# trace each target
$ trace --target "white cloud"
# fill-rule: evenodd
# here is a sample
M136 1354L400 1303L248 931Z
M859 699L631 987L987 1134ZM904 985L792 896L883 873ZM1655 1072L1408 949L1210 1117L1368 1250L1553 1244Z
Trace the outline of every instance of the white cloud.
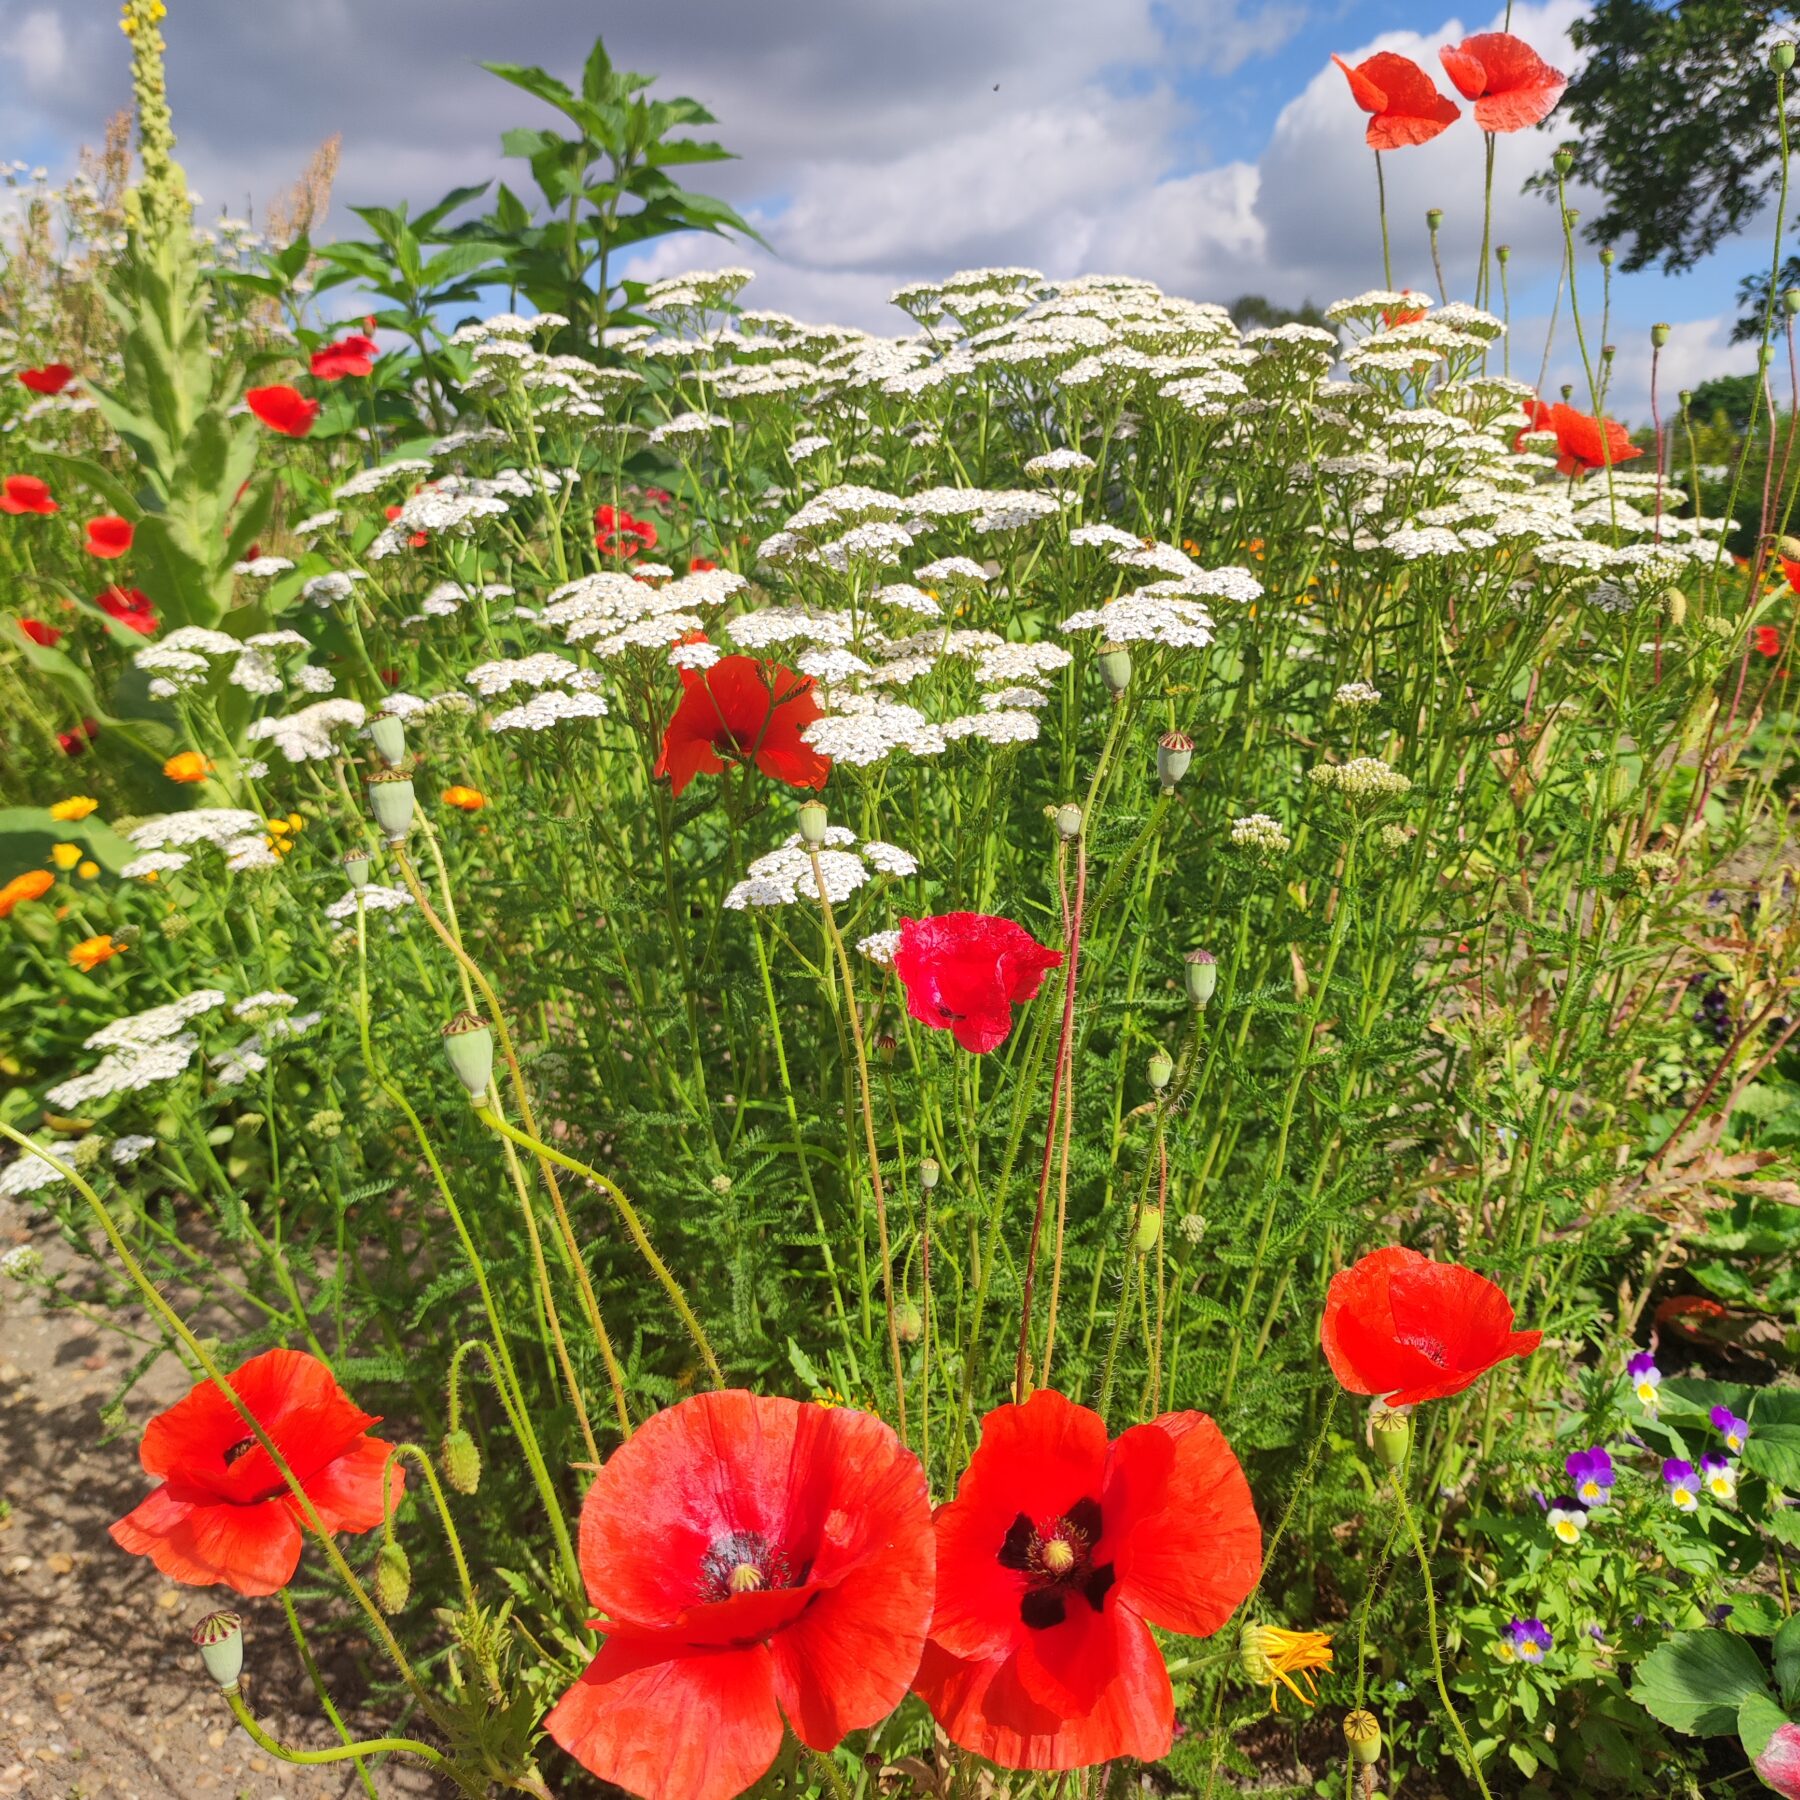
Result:
M68 46L61 23L55 12L45 8L38 8L24 14L9 31L0 52L18 66L28 92L37 92L54 87L62 76L68 60Z

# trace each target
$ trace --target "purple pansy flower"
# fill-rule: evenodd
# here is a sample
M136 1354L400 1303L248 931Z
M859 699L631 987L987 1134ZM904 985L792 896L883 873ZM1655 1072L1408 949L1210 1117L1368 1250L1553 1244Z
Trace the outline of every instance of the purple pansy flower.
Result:
M1625 1368L1639 1401L1648 1408L1654 1410L1657 1404L1657 1394L1662 1378L1652 1353L1645 1351L1631 1356Z
M1563 1544L1572 1545L1578 1541L1587 1524L1587 1509L1575 1495L1561 1495L1552 1500L1546 1512L1547 1522L1554 1536Z
M1721 1500L1731 1500L1736 1494L1735 1468L1728 1457L1716 1451L1708 1451L1702 1455L1700 1467L1702 1481L1708 1493Z
M1698 1508L1701 1478L1692 1464L1686 1460L1670 1458L1663 1463L1662 1477L1669 1490L1669 1497L1678 1510L1690 1513Z
M1603 1504L1608 1500L1616 1478L1612 1461L1608 1452L1603 1447L1595 1446L1586 1450L1572 1452L1566 1459L1565 1468L1569 1478L1574 1484L1576 1497L1583 1505L1589 1508Z
M1723 1405L1716 1405L1711 1410L1710 1419L1714 1427L1722 1435L1729 1450L1735 1453L1743 1450L1750 1431L1749 1423L1733 1414L1729 1408Z
M1514 1657L1532 1663L1541 1663L1552 1644L1552 1635L1549 1629L1540 1619L1534 1617L1527 1619L1512 1618L1507 1627L1504 1641Z

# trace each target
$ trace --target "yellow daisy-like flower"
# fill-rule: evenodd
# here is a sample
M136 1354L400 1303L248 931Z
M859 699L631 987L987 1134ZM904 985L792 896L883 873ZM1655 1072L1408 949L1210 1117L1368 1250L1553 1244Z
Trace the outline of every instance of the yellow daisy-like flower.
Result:
M71 870L82 860L84 853L80 845L65 842L54 845L51 852L51 859L58 870L65 872Z
M1242 1628L1239 1638L1239 1660L1244 1673L1255 1685L1269 1685L1272 1710L1279 1711L1279 1687L1284 1686L1308 1707L1316 1704L1317 1692L1310 1671L1331 1668L1334 1659L1329 1632L1295 1631L1251 1621ZM1293 1679L1297 1674L1305 1684L1304 1688Z
M292 831L299 832L304 829L305 823L304 817L296 812L287 815L287 823Z
M92 797L83 795L70 797L53 803L48 809L51 818L60 822L71 822L85 819L98 809L99 801Z
M83 880L92 880L98 877L100 873L100 866L92 860L84 860L77 866L77 873Z

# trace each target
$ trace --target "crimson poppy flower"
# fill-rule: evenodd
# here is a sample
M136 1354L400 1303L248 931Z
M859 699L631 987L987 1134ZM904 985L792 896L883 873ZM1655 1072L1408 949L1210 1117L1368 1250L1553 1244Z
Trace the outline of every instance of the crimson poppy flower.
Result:
M1462 1265L1436 1262L1398 1245L1373 1252L1331 1279L1321 1326L1321 1345L1334 1375L1349 1393L1381 1395L1394 1407L1458 1394L1499 1362L1532 1354L1541 1342L1541 1331L1514 1331L1514 1310L1499 1286Z
M16 379L31 392L46 396L58 394L65 389L74 377L74 371L68 364L50 363L40 367L16 371Z
M724 656L705 671L681 671L684 693L666 729L653 776L670 775L677 798L697 773L721 773L727 761L750 761L767 776L798 788L822 789L832 764L802 740L801 730L821 715L811 678L785 667L743 655Z
M146 637L154 635L159 625L152 600L140 590L115 586L95 597L95 605L108 616L127 628Z
M544 1721L547 1732L589 1771L646 1800L728 1800L762 1777L781 1748L784 1714L803 1743L826 1752L850 1730L875 1724L904 1699L932 1616L934 1552L929 1503L922 1467L886 1424L867 1413L733 1390L700 1394L652 1417L612 1454L588 1491L580 1524L580 1565L607 1641Z
M1441 48L1440 59L1453 85L1464 98L1473 102L1475 123L1486 132L1512 132L1538 124L1554 108L1567 85L1567 79L1521 39L1507 32L1486 32L1466 37L1459 46Z
M27 475L9 475L0 484L0 512L17 515L26 513L48 515L60 511L59 504L52 498L48 485L39 478Z
M1428 309L1421 307L1396 307L1383 309L1381 315L1384 327L1390 330L1406 325L1416 323L1426 318Z
M1378 52L1353 67L1335 54L1332 59L1344 73L1357 106L1373 115L1366 130L1366 142L1377 151L1423 144L1436 137L1460 116L1460 108L1438 92L1428 73L1412 60L1392 52Z
M304 438L311 432L320 410L319 402L308 399L291 386L283 383L247 390L244 399L253 415L271 430L289 437Z
M1526 438L1531 435L1544 433L1553 430L1553 408L1535 399L1528 399L1522 403L1528 421L1515 435L1512 446L1514 454L1521 454L1527 449Z
M34 618L24 618L19 621L21 631L32 642L42 647L54 647L61 639L63 632L59 629Z
M379 347L369 336L351 334L342 339L315 349L310 356L310 372L316 378L327 381L335 381L347 377L365 377L372 373L374 362L380 353Z
M86 541L84 547L88 554L99 559L110 560L123 556L130 548L135 534L131 522L117 515L105 515L89 521L86 526Z
M1768 658L1777 657L1781 651L1781 638L1776 628L1769 625L1760 625L1755 627L1754 646L1758 654Z
M1613 420L1599 420L1559 402L1549 410L1549 425L1556 435L1559 452L1558 473L1574 476L1588 473L1608 465L1615 466L1643 455L1644 449L1632 444L1624 426Z
M720 568L717 563L707 558L699 556L690 557L688 568L689 573L711 572Z
M658 534L653 522L636 518L624 509L604 503L595 509L595 545L604 554L630 558L656 546Z
M937 1510L937 1596L930 1637L914 1686L952 1740L1006 1768L1067 1769L1125 1756L1151 1761L1166 1753L1173 1739L1173 1703L1166 1667L1146 1621L1189 1636L1206 1636L1222 1626L1255 1585L1261 1566L1261 1533L1248 1483L1217 1424L1200 1412L1167 1413L1108 1442L1104 1419L1053 1390L1039 1389L1025 1403L1000 1406L984 1419L980 1442L953 1500Z
M906 992L909 1015L932 1029L950 1029L958 1045L978 1055L993 1050L1006 1039L1012 1023L1011 1005L1035 998L1045 973L1063 964L1064 953L1039 944L1022 926L1007 918L968 912L954 912L923 919L902 918L893 967Z
M188 1585L224 1584L247 1596L268 1595L289 1582L298 1566L303 1537L302 1515L288 1486L235 1407L210 1381L202 1381L184 1398L149 1422L139 1452L144 1469L163 1481L137 1508L109 1528L114 1541L131 1554L148 1556L163 1574ZM328 1531L364 1532L384 1522L383 1475L390 1444L364 1434L377 1420L351 1403L324 1362L305 1353L277 1347L253 1357L228 1378L231 1385L280 1452ZM391 1499L402 1492L402 1471L396 1466L388 1486Z

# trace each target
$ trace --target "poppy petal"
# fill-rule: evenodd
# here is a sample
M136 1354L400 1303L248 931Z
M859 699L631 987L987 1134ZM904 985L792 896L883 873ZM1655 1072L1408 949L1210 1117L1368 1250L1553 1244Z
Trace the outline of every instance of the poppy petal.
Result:
M304 1478L303 1487L327 1530L361 1533L378 1527L398 1503L405 1488L405 1469L398 1461L384 1479L391 1444L377 1438L359 1435L350 1449Z
M300 1560L302 1532L283 1501L273 1500L252 1506L217 1503L191 1503L174 1498L166 1485L155 1490L137 1508L109 1528L115 1542L132 1554L146 1555L165 1576L188 1585L224 1584L249 1597L271 1594L291 1580Z

